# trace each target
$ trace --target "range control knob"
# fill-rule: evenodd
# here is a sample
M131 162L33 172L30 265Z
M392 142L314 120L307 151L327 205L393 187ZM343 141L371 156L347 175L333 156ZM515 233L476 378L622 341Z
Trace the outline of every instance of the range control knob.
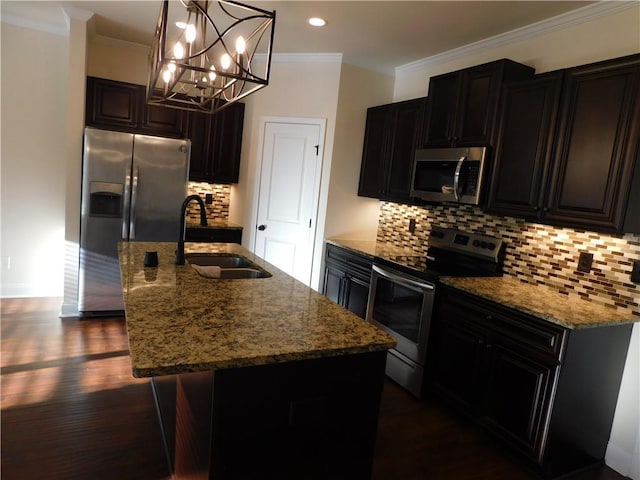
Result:
M484 249L487 248L487 242L483 241L481 242L480 243L480 247Z
M479 247L480 245L480 241L476 239L477 240L474 240L472 244L473 244L474 247Z
M493 243L488 243L488 249L492 251L495 249L496 245Z

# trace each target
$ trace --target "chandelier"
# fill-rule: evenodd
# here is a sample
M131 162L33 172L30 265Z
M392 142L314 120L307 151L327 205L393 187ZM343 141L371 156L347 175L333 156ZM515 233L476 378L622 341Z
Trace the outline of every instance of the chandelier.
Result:
M256 8L233 1L163 0L149 59L149 78L147 88L147 103L185 110L214 113L268 85L275 20L275 13Z

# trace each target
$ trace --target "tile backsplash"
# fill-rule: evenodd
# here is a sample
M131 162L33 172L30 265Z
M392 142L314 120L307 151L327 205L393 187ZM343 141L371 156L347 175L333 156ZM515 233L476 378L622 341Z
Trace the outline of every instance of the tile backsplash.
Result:
M381 202L377 234L377 240L411 248L426 255L427 240L431 225L439 225L502 238L506 244L504 274L516 277L524 282L549 286L566 295L577 296L585 300L619 309L629 309L636 315L640 315L640 285L631 282L632 261L640 259L640 234L612 235L536 224L509 217L500 217L483 213L478 207L446 205L420 207ZM592 268L589 273L577 272L577 262L580 251L594 254ZM409 219L416 219L415 233L409 232Z
M212 194L213 198L213 203L209 205L205 205L207 213L207 219L212 222L217 221L228 221L231 186L227 184L211 184L203 182L188 182L188 195L196 194L200 196L205 202L206 194ZM199 223L200 219L199 207L195 201L192 201L187 208L187 223Z

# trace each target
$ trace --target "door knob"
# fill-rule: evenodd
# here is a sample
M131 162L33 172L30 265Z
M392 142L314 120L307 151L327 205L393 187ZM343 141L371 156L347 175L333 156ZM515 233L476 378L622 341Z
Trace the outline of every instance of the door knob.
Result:
M264 231L266 229L266 225L262 224L264 225L260 225L257 227L259 231Z

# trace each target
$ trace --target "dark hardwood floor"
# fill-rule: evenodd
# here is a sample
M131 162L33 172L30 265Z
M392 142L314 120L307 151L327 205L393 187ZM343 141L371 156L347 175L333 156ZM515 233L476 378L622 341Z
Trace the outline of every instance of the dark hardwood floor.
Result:
M73 479L164 480L170 478L148 379L134 379L131 374L124 320L120 318L83 320L58 318L59 299L3 299L2 304L1 335L1 476L3 480ZM373 480L415 480L490 479L527 480L536 478L480 433L436 404L415 399L391 382L387 382L382 399ZM621 480L625 478L606 466L575 476L570 480Z

